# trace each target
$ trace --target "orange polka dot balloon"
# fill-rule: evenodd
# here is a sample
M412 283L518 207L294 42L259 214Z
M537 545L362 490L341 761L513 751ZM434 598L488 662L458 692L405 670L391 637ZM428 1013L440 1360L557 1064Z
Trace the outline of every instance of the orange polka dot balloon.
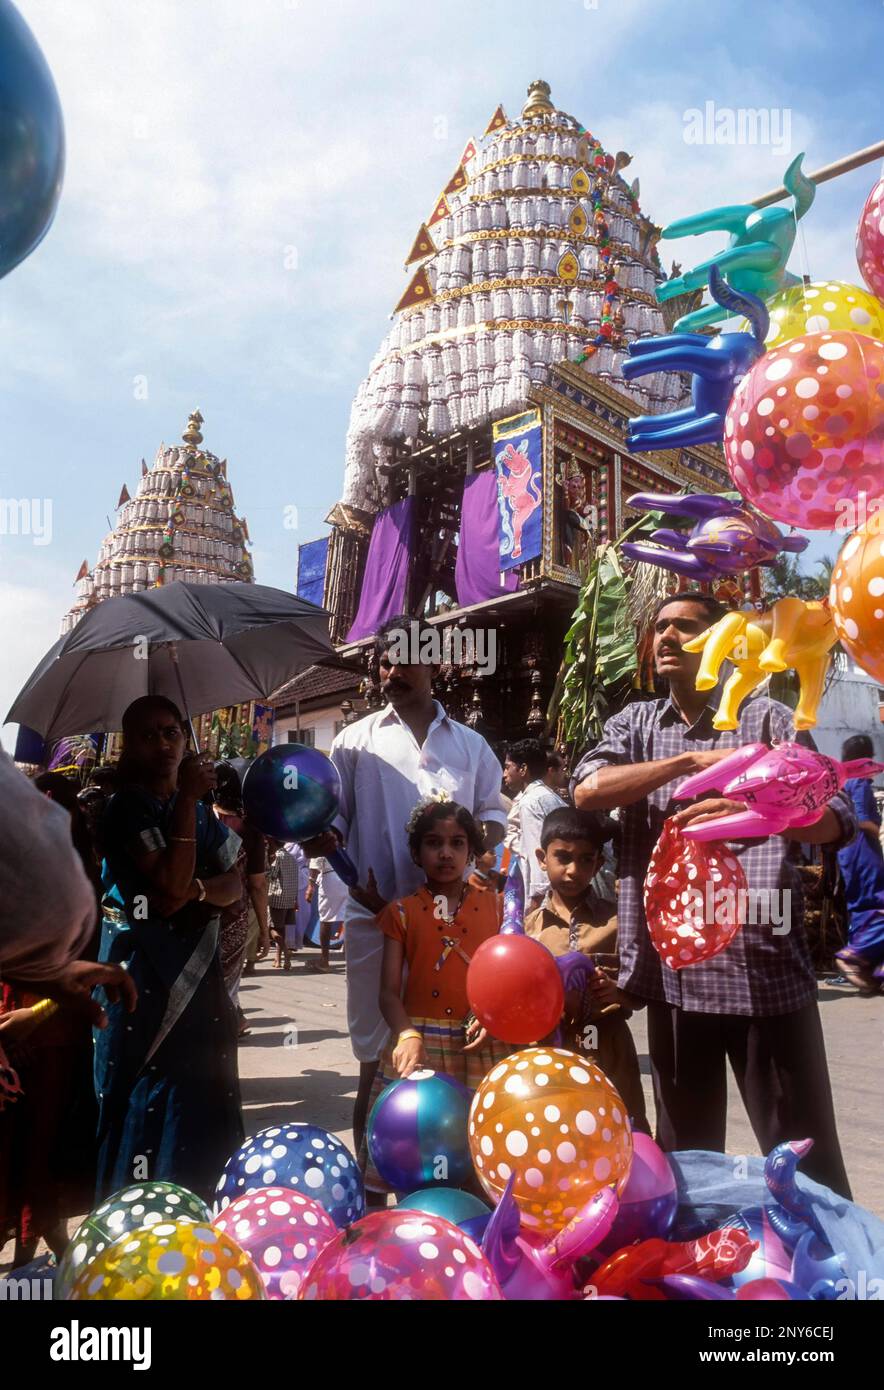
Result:
M206 1224L179 1219L130 1230L109 1245L80 1271L68 1296L73 1300L147 1301L164 1300L193 1301L227 1301L264 1300L266 1295L261 1276L247 1253L230 1237Z
M490 1070L475 1093L470 1112L469 1144L479 1179L488 1196L498 1201L511 1174L515 1174L513 1193L524 1226L549 1233L561 1229L601 1187L626 1181L632 1160L632 1138L623 1101L603 1072L581 1055L566 1050L540 1047L523 1048Z
M774 520L809 529L843 529L846 508L857 505L861 494L878 495L884 463L884 342L857 332L809 332L765 354L738 385L726 415L724 447L730 475L745 499Z
M860 666L877 680L880 685L884 685L884 511L879 511L845 542L833 569L830 602L836 632L843 645Z

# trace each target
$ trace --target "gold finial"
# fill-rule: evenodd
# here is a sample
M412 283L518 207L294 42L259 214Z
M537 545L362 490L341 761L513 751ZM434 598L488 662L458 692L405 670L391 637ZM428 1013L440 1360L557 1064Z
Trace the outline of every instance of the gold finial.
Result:
M195 449L203 441L203 437L200 431L200 427L203 422L203 417L198 409L190 414L186 428L182 436L184 442L189 446Z
M529 119L535 116L542 115L553 112L555 109L550 99L551 88L549 84L542 80L535 80L528 87L528 99L522 110L522 119Z

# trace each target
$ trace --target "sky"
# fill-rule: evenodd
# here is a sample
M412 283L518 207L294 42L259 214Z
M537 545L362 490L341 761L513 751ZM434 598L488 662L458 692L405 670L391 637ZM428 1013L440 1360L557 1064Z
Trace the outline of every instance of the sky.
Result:
M610 151L629 150L643 210L659 224L718 204L748 200L778 185L789 159L804 149L809 171L881 138L880 68L884 7L875 0L776 0L468 0L439 0L431 6L392 0L19 0L58 85L66 125L67 169L56 220L40 247L0 285L0 497L52 500L51 540L0 534L0 702L4 711L58 632L82 560L93 564L124 482L134 494L142 456L151 462L160 443L178 443L190 410L201 409L206 448L227 459L238 513L248 519L257 581L293 589L297 544L325 534L324 517L341 493L349 406L407 281L402 262L469 137L480 136L498 103L517 116L532 78L548 80L555 104L579 118ZM789 265L798 274L858 281L853 245L857 216L879 170L875 164L820 188ZM769 145L689 143L690 110L762 110L771 112ZM671 243L686 266L722 242ZM809 554L835 553L837 542L820 536Z

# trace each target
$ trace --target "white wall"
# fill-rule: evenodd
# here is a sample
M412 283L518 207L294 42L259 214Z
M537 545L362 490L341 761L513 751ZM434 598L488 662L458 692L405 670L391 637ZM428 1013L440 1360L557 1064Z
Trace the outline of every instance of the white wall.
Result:
M877 759L884 762L884 725L880 718L881 702L876 681L859 667L852 664L846 676L834 682L821 702L817 726L811 732L821 752L839 758L844 740L852 734L865 733L872 738ZM875 784L882 783L880 777Z
M343 719L343 714L339 705L323 710L301 713L300 728L302 732L307 729L314 729L314 742L317 749L325 753L329 753L335 732L335 723ZM298 725L294 712L281 718L277 716L274 727L273 742L277 744L297 740L296 729Z

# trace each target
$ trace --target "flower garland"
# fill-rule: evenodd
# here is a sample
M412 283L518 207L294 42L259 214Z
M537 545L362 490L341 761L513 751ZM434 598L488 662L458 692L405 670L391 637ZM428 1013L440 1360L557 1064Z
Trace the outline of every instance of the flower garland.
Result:
M599 332L594 338L584 345L582 353L575 359L576 363L581 364L593 357L600 346L613 343L618 312L614 305L620 289L611 267L611 259L613 252L609 225L603 210L603 195L601 181L599 177L591 194L594 228L598 238L599 256L607 276L605 281ZM609 173L613 168L613 157L599 154L594 159L595 166L604 167Z

